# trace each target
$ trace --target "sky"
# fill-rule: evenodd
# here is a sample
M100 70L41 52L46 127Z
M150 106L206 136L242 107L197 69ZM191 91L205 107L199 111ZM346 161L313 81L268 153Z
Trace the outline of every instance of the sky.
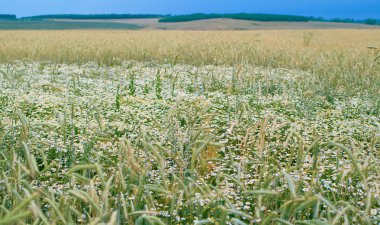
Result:
M119 14L126 13L134 14L143 13L166 14L214 13L238 13L242 12L249 13L265 13L286 14L310 16L321 16L327 18L353 18L357 19L372 18L380 18L380 0L260 0L160 0L0 0L0 14L15 14L19 17L46 14L102 14L115 13Z

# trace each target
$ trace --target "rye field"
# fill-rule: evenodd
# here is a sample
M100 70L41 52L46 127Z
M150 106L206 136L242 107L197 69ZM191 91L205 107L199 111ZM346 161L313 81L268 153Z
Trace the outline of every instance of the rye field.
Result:
M192 31L123 31L119 30L13 31L0 31L0 224L129 224L146 225L150 224L287 225L380 225L380 29L364 30Z

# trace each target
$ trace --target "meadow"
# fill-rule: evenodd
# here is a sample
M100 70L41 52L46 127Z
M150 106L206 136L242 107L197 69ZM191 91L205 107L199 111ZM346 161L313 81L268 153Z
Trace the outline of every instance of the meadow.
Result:
M380 225L380 67L380 29L366 30L197 31L118 31L114 30L62 31L0 31L0 224L237 224L313 225L342 224Z
M0 19L0 30L68 30L99 29L127 29L131 30L140 29L141 26L125 23L115 23L103 21L96 22L78 21L65 21L43 20L17 20L1 21Z

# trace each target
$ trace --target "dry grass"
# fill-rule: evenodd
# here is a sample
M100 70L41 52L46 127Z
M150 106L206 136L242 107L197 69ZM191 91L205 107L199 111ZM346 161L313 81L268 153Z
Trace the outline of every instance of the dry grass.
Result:
M313 35L310 46L305 46L304 39L305 31L299 30L275 31L113 31L107 31L0 31L0 63L26 59L36 61L50 60L56 62L80 63L95 61L101 64L111 64L121 60L154 60L164 62L176 60L188 64L227 64L232 65L237 63L246 62L264 66L268 65L280 67L308 67L312 64L319 62L325 62L324 58L331 53L348 54L358 57L365 57L373 53L366 47L371 46L380 46L380 30L309 30Z

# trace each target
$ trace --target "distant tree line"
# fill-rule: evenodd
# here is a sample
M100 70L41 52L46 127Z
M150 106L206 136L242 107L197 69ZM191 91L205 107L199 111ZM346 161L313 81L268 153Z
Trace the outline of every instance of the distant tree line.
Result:
M211 14L195 13L197 14L181 15L174 15L166 14L168 15L154 14L61 14L41 15L19 18L22 20L33 20L56 19L69 19L76 20L97 19L101 20L112 19L141 19L158 18L160 23L171 22L185 22L197 20L213 19L222 18L245 20L260 21L268 21L266 22L274 21L297 22L317 21L326 22L353 23L361 23L371 25L380 25L380 20L376 19L355 20L351 18L338 18L326 19L322 17L311 17L291 15L271 14L252 14L248 13L226 14ZM8 14L0 14L0 20L15 20L17 19L16 15Z
M380 20L376 19L370 18L363 20L356 20L352 18L335 18L327 19L320 17L309 17L309 21L314 21L329 22L346 23L358 23L372 25L380 25Z
M330 22L345 23L355 23L355 20L352 18L333 18L329 20Z
M302 16L287 15L273 14L248 14L244 13L234 14L210 14L196 13L198 14L180 15L168 16L163 18L158 21L161 22L185 22L197 20L212 19L222 18L235 19L244 20L265 21L284 21L303 22L308 21L308 17Z
M17 18L16 15L10 14L0 14L0 20L15 20Z
M51 15L42 15L26 17L22 17L23 20L31 20L52 19L72 19L76 20L93 19L133 19L154 18L160 18L164 16L165 15L151 14L90 14L86 15L80 14L53 14Z
M380 20L369 18L370 19L366 19L365 22L366 24L371 25L380 25Z
M233 19L248 20L269 22L272 21L298 22L318 21L323 22L351 23L361 23L371 25L380 25L380 20L375 19L357 20L350 18L336 18L326 19L322 17L311 17L290 15L272 14L249 14L245 13L233 14L210 14L196 13L198 14L180 15L169 15L162 18L158 21L163 23L168 22L186 22L198 20L224 18Z

